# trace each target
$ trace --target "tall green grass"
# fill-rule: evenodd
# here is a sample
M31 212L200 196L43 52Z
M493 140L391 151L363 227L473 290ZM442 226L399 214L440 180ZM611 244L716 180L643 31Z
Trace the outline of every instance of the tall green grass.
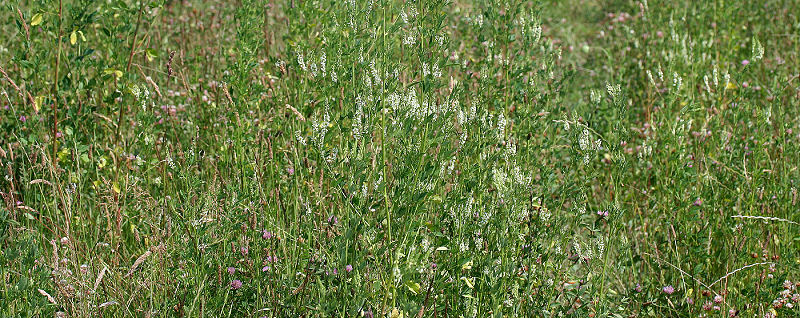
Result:
M800 217L797 207L798 118L798 3L791 1L739 2L640 1L321 1L65 1L43 0L8 2L0 16L0 164L2 168L0 222L0 314L11 317L175 316L248 317L689 317L797 317Z

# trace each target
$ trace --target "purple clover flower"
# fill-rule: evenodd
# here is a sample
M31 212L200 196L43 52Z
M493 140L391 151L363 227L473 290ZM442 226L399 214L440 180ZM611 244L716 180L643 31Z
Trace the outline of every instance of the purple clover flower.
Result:
M333 215L330 215L328 219L328 223L331 225L337 225L339 221L337 217Z

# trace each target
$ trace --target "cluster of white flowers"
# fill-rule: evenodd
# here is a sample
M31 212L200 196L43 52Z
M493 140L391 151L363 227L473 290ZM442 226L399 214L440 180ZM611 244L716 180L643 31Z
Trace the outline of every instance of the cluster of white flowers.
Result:
M754 61L757 61L763 58L764 52L764 48L761 44L759 40L757 38L753 38L752 55L751 59Z
M295 139L301 144L305 146L307 144L306 139L306 138L302 136L301 132L298 130L299 131L295 131Z
M607 83L606 86L607 91L610 96L612 96L612 98L617 98L621 93L621 88L620 84L613 85L609 83Z
M303 72L309 74L313 78L317 78L318 76L322 79L328 78L334 82L338 82L338 75L336 70L339 66L339 61L335 59L333 65L328 63L328 57L326 52L323 48L316 58L314 52L309 52L307 56L302 52L297 52L297 62ZM280 61L276 63L276 67L280 68L285 62Z
M584 154L583 160L584 164L588 164L590 157L590 153L595 151L599 151L603 149L602 140L598 138L592 141L590 133L588 129L584 128L584 129L578 138L578 144L579 148Z
M302 52L299 52L297 55L297 61L299 65L304 72L308 72L308 68L305 62L305 60L304 56Z
M438 103L427 98L421 98L421 103L416 90L412 87L408 87L404 92L394 92L387 96L387 101L389 105L389 109L394 113L402 116L407 119L421 120L429 116L435 119L458 111L458 103ZM396 118L392 120L396 123Z
M428 76L431 75L436 78L440 78L442 75L441 69L440 69L438 64L436 63L435 63L431 66L428 65L428 63L423 63L422 67L424 76Z
M648 144L646 143L641 146L641 151L638 152L638 157L639 159L643 159L650 156L652 153L652 147Z
M408 31L408 32L403 39L403 45L408 46L414 46L416 43L417 39L417 35L416 28L412 28L412 29Z
M510 180L507 175L504 169L496 167L492 169L492 178L493 186L499 191L501 198L510 188Z
M464 17L464 19L467 23L479 28L483 28L482 27L484 23L484 16L481 14L477 14L473 16L468 16Z
M364 115L363 110L365 106L365 102L361 96L356 97L356 112L352 122L352 133L355 140L357 141L361 140L362 136L365 131L365 127L363 125L363 119Z
M139 103L143 111L147 111L147 106L155 107L155 103L151 98L151 93L146 85L141 85L141 89L138 85L135 84L130 87L131 94L132 93Z
M705 86L706 91L710 93L719 90L720 84L719 82L720 72L717 66L718 65L714 65L711 75L705 74L703 78L703 82ZM726 70L722 75L724 83L722 89L725 90L727 89L730 82L730 75Z
M506 132L506 128L507 122L504 115L502 113L498 115L497 120L497 137L500 142L504 142L505 140Z
M596 90L592 89L591 91L590 89L590 101L595 104L599 104L601 100L601 96L600 95ZM568 128L567 129L568 131Z
M675 91L679 91L682 86L683 79L682 78L677 72L674 72L673 75L673 85L675 89Z
M382 80L381 76L376 68L375 64L374 60L370 62L370 66L372 77L372 81L374 85L379 86L383 83L383 78Z
M527 173L524 172L519 166L515 164L513 169L512 170L512 174L516 183L516 184L521 185L527 187L531 186L533 178L532 178L531 174Z
M402 10L400 15L402 20L404 24L408 24L412 22L411 20L415 19L418 15L418 13L417 8L413 5L409 5L407 9L408 10Z
M311 137L312 142L320 149L323 149L323 145L326 134L330 125L330 116L328 110L326 109L324 114L322 120L314 119L312 122L312 127L313 133Z
M542 27L540 21L536 18L532 17L528 15L521 15L514 21L515 25L519 26L521 31L520 31L523 36L531 35L530 36L533 42L537 42L540 40L542 32Z

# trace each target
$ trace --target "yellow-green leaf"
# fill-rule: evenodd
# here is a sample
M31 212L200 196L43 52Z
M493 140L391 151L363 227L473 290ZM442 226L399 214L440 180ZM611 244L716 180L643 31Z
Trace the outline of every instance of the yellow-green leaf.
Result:
M105 69L104 72L105 75L113 75L118 78L120 78L123 76L123 72L119 70L108 68L110 69Z
M75 45L77 42L77 34L74 30L70 35L70 39L69 40L71 45Z
M42 23L43 19L43 18L41 13L38 13L32 17L31 22L31 26L36 26Z
M152 61L154 58L158 57L157 51L151 48L149 48L145 50L145 54L148 61Z
M464 281L468 286L469 288L474 289L474 286L470 279L466 277L461 277L460 279Z
M421 288L420 284L417 283L413 281L407 281L405 284L408 289L414 294L416 295L420 292Z
M396 308L393 308L390 314L390 318L403 318L404 316L404 312L400 311Z
M39 96L35 97L33 106L36 113L38 113L41 108L44 101L44 96Z

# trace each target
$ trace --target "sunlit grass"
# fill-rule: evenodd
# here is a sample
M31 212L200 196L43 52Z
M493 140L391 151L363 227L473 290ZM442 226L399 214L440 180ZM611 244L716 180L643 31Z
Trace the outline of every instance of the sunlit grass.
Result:
M438 1L135 1L41 0L4 3L0 27L0 195L4 199L0 213L0 311L4 317L174 316L249 317L690 317L790 317L800 315L800 233L797 203L800 80L798 72L800 5L793 1L732 2L646 1Z

